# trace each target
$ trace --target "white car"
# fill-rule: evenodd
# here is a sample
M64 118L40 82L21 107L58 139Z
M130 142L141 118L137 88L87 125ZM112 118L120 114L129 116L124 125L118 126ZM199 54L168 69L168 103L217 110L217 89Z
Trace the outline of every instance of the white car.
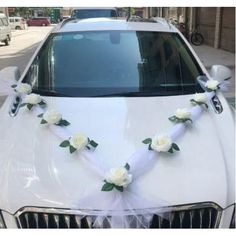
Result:
M10 25L12 30L23 30L27 29L27 25L26 20L22 17L9 17L9 19Z
M21 76L15 67L3 69L0 74L0 85L6 83L5 89L0 86L0 92L9 94L0 111L0 227L5 228L122 228L126 227L133 228L225 228L234 227L235 196L234 141L234 115L221 92L230 76L230 71L223 66L215 65L209 74L189 44L176 28L161 18L151 22L137 22L99 18L81 20L69 19L56 26L39 47Z

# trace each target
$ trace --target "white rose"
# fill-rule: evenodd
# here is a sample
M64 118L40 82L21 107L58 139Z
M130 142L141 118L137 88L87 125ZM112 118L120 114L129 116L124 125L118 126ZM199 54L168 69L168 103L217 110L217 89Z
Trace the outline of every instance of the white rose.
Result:
M57 111L52 109L53 110L49 110L44 113L43 118L45 120L50 124L56 124L62 119L62 115Z
M120 167L116 168L112 168L106 175L106 181L110 183L114 184L118 186L121 186L126 188L132 181L132 175L128 173L127 169L124 167Z
M26 96L24 102L27 103L34 105L35 105L41 102L42 100L41 96L37 94L32 93L32 94Z
M71 145L78 150L79 149L83 149L88 143L88 139L85 135L81 134L75 134L77 135L73 135L70 139L69 142L70 140L70 145Z
M206 83L206 87L209 89L213 90L217 90L218 88L219 82L215 80L208 80Z
M23 94L27 94L31 93L32 89L30 85L25 83L20 83L20 85L19 83L15 89L18 93Z
M189 109L184 108L182 109L177 109L175 115L177 118L182 119L186 119L190 118L191 114L192 113L187 110Z
M194 96L194 100L197 102L201 102L206 103L208 100L208 98L206 94L204 93L196 93Z
M163 134L161 135L157 135L152 139L151 146L152 149L158 152L168 152L170 149L172 145L172 141L169 135L167 134Z

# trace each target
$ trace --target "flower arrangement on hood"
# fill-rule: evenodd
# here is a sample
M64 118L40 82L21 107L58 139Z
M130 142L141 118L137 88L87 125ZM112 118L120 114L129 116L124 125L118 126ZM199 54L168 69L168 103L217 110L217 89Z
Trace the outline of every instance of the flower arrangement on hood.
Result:
M169 116L169 120L173 122L178 122L176 123L180 122L184 123L188 121L192 123L191 116L191 112L187 109L186 108L180 109L180 108L176 110L175 115L174 115L170 117Z
M67 126L71 124L67 121L68 120L62 119L62 115L58 111L54 109L49 109L51 110L47 110L46 112L39 115L37 116L41 118L42 118L41 123L42 124L53 124L59 126Z
M94 140L90 140L88 137L83 134L79 133L77 133L69 138L69 140L64 140L59 146L63 148L69 148L70 153L74 153L76 151L82 150L86 147L88 150L95 149L98 145Z
M220 89L220 83L216 80L207 80L206 84L205 85L207 92L210 92L215 91L219 89Z
M31 85L30 85L26 83L17 83L19 84L15 84L10 87L14 88L14 91L20 94L30 94L32 92L32 88Z
M110 169L105 175L104 183L100 191L108 192L114 190L122 192L131 184L133 180L133 176L130 172L130 166L127 162L124 166ZM162 134L156 135L152 138L147 138L142 142L148 146L148 150L157 152L158 153L170 153L172 154L177 151L180 151L180 149L176 143L174 143L170 135L166 133ZM85 135L81 133L77 133L72 135L67 139L62 141L59 145L62 148L68 148L70 153L71 154L77 151L90 150L95 150L99 144L92 140ZM21 107L26 106L30 111L34 106L38 105L43 108L46 106L46 102L42 98L40 95L32 93L32 87L29 85L24 83L20 83L16 85L12 85L15 91L21 95L23 95L24 101L20 106ZM71 125L67 120L63 119L61 113L54 109L50 109L38 115L39 118L41 118L41 124L58 125L56 126L65 127ZM192 122L191 115L191 111L185 108L178 108L173 116L169 117L169 120L173 122L178 123ZM203 105L208 109L208 96L204 93L196 93L192 99L190 100L193 105ZM219 87L219 83L213 80L209 80L205 85L208 91L216 91Z
M208 103L207 105L208 99L208 98L206 94L204 93L196 93L194 96L194 98L190 100L193 105L204 105L207 109L208 107Z
M128 186L132 181L132 175L129 173L130 167L128 163L125 163L127 164L123 167L113 168L109 170L110 171L106 173L106 177L104 181L105 182L103 186L102 187L101 191L111 191L114 189L119 190L117 191L123 192L125 187L126 189Z
M40 95L32 93L28 95L26 95L25 99L24 97L24 102L19 106L22 107L26 106L29 109L27 110L31 110L35 105L45 106L46 104L45 102Z
M157 152L165 152L174 153L174 151L178 151L180 150L177 144L172 142L172 141L171 137L167 134L163 134L159 135L155 135L152 139L150 138L148 138L144 140L143 141L144 144L148 144L149 145L148 148L149 150L153 150Z

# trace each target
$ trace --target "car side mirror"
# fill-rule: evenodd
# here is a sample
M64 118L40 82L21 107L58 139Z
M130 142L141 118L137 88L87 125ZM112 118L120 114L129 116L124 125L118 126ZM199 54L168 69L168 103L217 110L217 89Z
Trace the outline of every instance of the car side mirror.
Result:
M18 67L16 67L10 66L12 67L7 67L1 70L0 73L0 95L8 95L11 89L11 85L16 84L20 77L21 76L20 71Z
M20 72L19 68L15 66L9 66L11 67L7 67L3 69L0 71L1 77L2 77L6 80L12 80L14 81L15 79L16 83L20 78L21 75Z
M209 73L210 75L213 79L219 81L217 82L222 82L222 81L230 79L232 77L232 73L230 69L227 67L220 65L213 65L211 68L210 72Z

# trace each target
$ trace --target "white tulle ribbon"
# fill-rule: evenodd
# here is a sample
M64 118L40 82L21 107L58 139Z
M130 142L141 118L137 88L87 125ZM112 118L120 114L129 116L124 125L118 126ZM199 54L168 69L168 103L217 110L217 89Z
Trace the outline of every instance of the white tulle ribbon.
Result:
M144 228L149 227L153 213L165 218L165 206L172 205L160 199L156 199L155 202L147 200L140 192L135 182L138 177L149 170L153 167L159 155L156 151L150 150L145 146L133 154L127 161L130 166L130 172L133 177L133 182L122 192L115 190L107 192L101 192L102 183L101 181L105 179L106 173L110 168L104 161L104 159L100 157L94 152L85 149L79 153L79 157L90 168L98 174L98 182L96 182L89 192L85 193L84 196L78 196L78 200L72 203L79 209L88 211L93 217L94 227L104 227L104 220L111 228ZM46 124L54 135L63 140L68 140L72 135L67 128ZM176 123L168 132L168 133L172 140L175 140L184 133L188 125L184 123ZM191 113L191 119L194 123L200 116L204 109L201 105L196 105L189 110ZM45 112L45 109L36 105L31 111L37 115ZM4 90L8 95L12 93L12 89L8 90L9 85L8 81L5 85ZM215 94L215 92L205 92L208 98L208 102ZM120 163L122 167L126 163Z

